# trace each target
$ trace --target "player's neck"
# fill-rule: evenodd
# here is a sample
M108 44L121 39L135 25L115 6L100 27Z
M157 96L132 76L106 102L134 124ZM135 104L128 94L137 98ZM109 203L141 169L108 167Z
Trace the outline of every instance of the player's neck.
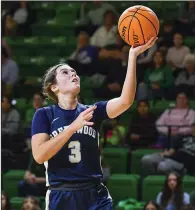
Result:
M69 96L59 96L58 99L59 103L58 101L58 104L62 109L71 110L75 109L78 103L77 97Z

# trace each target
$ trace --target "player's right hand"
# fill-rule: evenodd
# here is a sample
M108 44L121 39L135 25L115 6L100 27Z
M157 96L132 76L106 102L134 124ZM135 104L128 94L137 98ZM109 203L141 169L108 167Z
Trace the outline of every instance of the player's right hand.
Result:
M92 106L92 107L87 108L85 111L81 112L75 121L73 121L73 123L71 125L72 128L76 131L80 129L84 126L86 125L91 126L95 123L91 122L88 122L92 119L94 111L97 107L96 106Z

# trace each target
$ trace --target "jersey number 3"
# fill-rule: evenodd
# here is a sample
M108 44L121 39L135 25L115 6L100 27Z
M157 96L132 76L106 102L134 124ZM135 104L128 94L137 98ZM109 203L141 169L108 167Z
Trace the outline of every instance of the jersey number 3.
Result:
M68 148L71 149L71 155L69 155L69 161L72 163L79 163L81 160L81 153L80 142L78 141L72 141L68 144Z

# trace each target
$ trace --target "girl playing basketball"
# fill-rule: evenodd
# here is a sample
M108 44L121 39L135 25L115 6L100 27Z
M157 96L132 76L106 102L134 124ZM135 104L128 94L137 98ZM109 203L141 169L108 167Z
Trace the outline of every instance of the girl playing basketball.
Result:
M101 182L102 176L102 172L100 164L99 145L99 128L100 124L104 119L117 117L129 108L132 104L134 100L136 88L136 62L137 56L145 51L153 45L157 38L153 38L144 45L134 48L133 46L129 52L129 59L126 77L120 97L112 99L108 101L97 102L92 106L85 105L78 103L77 96L80 91L80 81L76 71L66 64L60 64L50 68L45 74L43 86L44 93L55 101L56 105L45 107L36 111L32 123L32 150L34 158L39 164L44 164L46 168L46 177L48 189L46 197L46 210L109 210L113 209L112 204L112 200L107 189Z

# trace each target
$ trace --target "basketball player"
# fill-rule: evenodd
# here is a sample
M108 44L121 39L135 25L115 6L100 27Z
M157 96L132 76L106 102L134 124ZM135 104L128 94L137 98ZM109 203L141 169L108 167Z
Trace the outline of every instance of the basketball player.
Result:
M101 122L108 118L114 118L118 116L130 107L134 101L136 86L136 60L138 55L152 46L155 42L157 38L153 38L143 46L130 49L129 56L128 69L121 96L108 101L98 102L91 106L80 104L77 100L77 96L80 90L80 81L76 71L66 64L60 64L50 68L45 74L43 86L44 93L55 101L56 105L45 107L36 111L32 123L32 150L34 158L39 164L44 164L46 168L46 177L48 189L46 197L46 210L109 210L113 209L112 204L112 200L106 187L101 182L102 176L102 172L100 164L99 143L99 135L98 131Z

